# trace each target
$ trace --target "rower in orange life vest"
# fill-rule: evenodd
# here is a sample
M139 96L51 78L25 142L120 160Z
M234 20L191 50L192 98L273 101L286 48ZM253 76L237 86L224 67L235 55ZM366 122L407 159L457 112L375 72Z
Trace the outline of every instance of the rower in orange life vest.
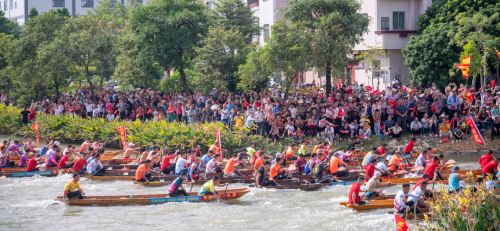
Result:
M292 177L291 173L289 172L288 168L284 168L286 169L283 171L280 166L282 162L282 161L281 157L276 157L275 162L272 166L270 170L270 180L274 180L274 181L282 179L291 179Z
M407 157L400 158L401 154L401 152L396 150L395 155L392 156L390 161L389 162L390 167L389 168L388 166L389 170L394 171L399 170L403 170L405 169L404 166L402 166L400 162L405 160L406 158ZM396 170L396 166L398 167Z
M340 154L339 152L335 152L333 158L330 160L329 165L330 169L330 173L332 176L341 177L345 177L349 176L349 173L346 168L346 164L340 159ZM343 168L339 168L342 164Z
M83 199L85 194L79 183L79 181L80 177L78 173L74 173L73 176L73 178L69 181L67 182L64 188L64 200L68 201L70 199L76 197L80 197L78 198Z
M149 183L152 179L151 172L157 173L158 172L150 168L153 166L153 162L150 160L146 160L145 163L140 165L136 171L136 175L135 178L137 182L144 182Z

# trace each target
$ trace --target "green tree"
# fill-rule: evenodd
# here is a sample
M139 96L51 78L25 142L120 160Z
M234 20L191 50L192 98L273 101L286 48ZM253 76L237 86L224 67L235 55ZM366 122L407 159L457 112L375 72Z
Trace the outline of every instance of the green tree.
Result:
M159 86L159 80L162 75L161 67L154 59L152 52L155 52L155 47L144 45L149 43L130 31L132 29L128 25L124 30L118 41L120 54L117 58L118 62L118 65L115 70L114 78L118 81L120 85L131 85L135 87L140 87L143 89L147 89L151 86ZM145 92L143 91L143 97Z
M283 15L285 19L293 23L302 23L314 31L314 35L311 40L311 59L314 66L326 74L326 94L329 95L331 91L332 71L342 72L346 62L348 61L347 54L352 53L354 46L362 41L362 35L368 32L369 17L360 13L361 5L357 0L291 0L289 8L285 9Z
M162 81L161 82L159 90L163 92L168 94L171 93L181 92L182 90L182 81L180 75L178 71L173 71L172 75L168 78L167 78ZM195 71L190 69L186 69L185 71L188 83L188 90L191 91L197 90L194 88L200 83L196 84L196 80L199 79L200 74L199 73Z
M11 69L10 74L15 86L14 89L17 93L18 103L27 102L32 98L38 99L46 94L48 90L53 88L54 84L49 77L46 72L45 64L40 60L39 52L43 46L49 46L57 37L57 33L64 25L64 18L53 10L50 10L27 21L24 28L23 36L18 39L13 41L11 52L9 54L9 65ZM64 54L58 53L59 57Z
M424 14L419 15L419 19L416 25L419 25L418 32L421 33L428 27L433 24L446 23L453 22L459 14L463 14L469 17L477 13L484 13L488 16L495 12L497 12L500 7L497 0L483 0L479 1L473 0L442 0L433 2L431 6L426 10ZM497 10L493 9L496 8Z
M215 7L211 12L211 16L216 23L225 25L225 30L235 29L241 32L246 39L247 44L251 42L251 35L260 35L260 29L257 22L257 18L252 14L254 13L243 1L237 0L222 0L214 3Z
M267 59L268 55L268 51L267 47L255 47L255 49L251 50L247 56L246 63L239 65L239 69L238 74L240 81L237 87L247 92L260 89L268 84L273 73Z
M306 28L293 23L289 24L284 20L279 20L271 27L271 32L273 36L268 39L263 52L262 60L258 60L254 63L247 63L250 67L241 67L241 74L244 79L241 83L243 89L250 89L255 88L255 82L245 80L255 77L253 72L254 68L263 74L257 77L268 78L275 75L274 81L285 87L285 99L289 91L293 85L296 78L297 73L304 71L308 68L309 53L313 34ZM257 79L257 83L262 80Z
M8 66L8 64L7 60L8 54L11 48L11 44L13 39L13 36L4 34L5 33L0 33L0 71Z
M61 7L63 8L57 8L56 12L61 16L66 18L70 17L70 15L68 9L65 7Z
M452 38L450 43L455 44L459 46L463 46L472 42L470 41L474 41L476 45L476 50L484 55L486 43L494 38L494 35L489 34L488 31L500 30L499 15L498 11L489 17L480 13L475 14L471 17L468 17L464 14L460 14L455 18L458 22L459 26L457 31L452 30L448 32L448 36ZM483 86L485 82L485 78L483 78L484 73L478 69L478 70L473 72L471 68L471 72L473 76L472 86L475 86L476 82L476 75L479 74L480 76L480 86ZM475 64L479 64L481 67L482 58L472 60Z
M114 22L111 15L102 16L98 16L89 11L88 11L86 16L82 16L77 18L69 18L64 26L59 33L59 37L68 47L65 54L71 59L75 66L82 67L85 71L87 82L91 83L90 68L96 61L100 60L109 53L112 47L116 34L115 32L120 29ZM95 97L94 88L91 84L90 86L92 97L93 99Z
M462 49L458 46L449 44L451 39L446 34L453 28L452 24L442 23L428 27L420 36L412 36L405 49L402 50L403 56L405 60L404 65L408 66L410 70L408 78L414 83L424 86L428 86L434 82L438 88L444 89L450 82L461 83L466 83L456 68L456 63L460 61L460 53Z
M137 6L137 5L136 1L132 0L133 1L129 1L129 4L130 8L125 5L121 4L119 1L115 1L114 5L111 0L97 0L97 4L98 3L96 7L92 8L92 10L96 15L101 16L108 15L112 15L114 19L119 19L128 20L130 14L130 10L135 7Z
M200 72L200 74L196 80L200 90L206 93L212 91L213 88L218 88L225 91L235 91L238 80L236 74L239 64L238 55L242 55L243 49L246 47L245 38L241 32L232 28L228 30L226 30L224 25L219 24L215 27L210 27L208 34L199 42L203 47L196 48L197 58L193 60L196 70Z
M14 35L14 37L18 38L21 30L21 28L17 22L9 19L4 16L6 12L0 11L0 33L3 33L9 35Z
M31 19L37 16L38 16L38 12L36 8L37 7L32 7L32 9L31 7L28 15L28 19Z
M473 79L471 85L471 86L475 86L475 80L476 76L480 71L481 73L481 57L480 52L477 47L478 47L475 41L471 39L468 43L463 46L463 50L460 54L461 58L463 58L467 56L471 56L471 61L469 69L469 77L473 75Z
M496 51L500 51L500 37L496 37L495 39L487 42L488 52L487 56L488 60L488 64L490 65L490 69L494 69L496 70L497 82L500 82L500 57L497 55Z
M195 48L200 46L199 41L206 35L208 28L208 19L206 6L201 2L197 0L158 0L134 10L130 22L132 31L143 41L138 45L143 46L137 49L145 52L153 58L166 70L171 67L179 71L183 84L183 91L187 93L188 89L186 75L184 71L190 64L195 54Z

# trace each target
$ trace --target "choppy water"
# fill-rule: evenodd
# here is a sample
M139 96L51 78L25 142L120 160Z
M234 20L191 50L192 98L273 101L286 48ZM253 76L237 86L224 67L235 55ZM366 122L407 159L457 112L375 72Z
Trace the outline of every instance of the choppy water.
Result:
M57 196L61 196L65 184L70 178L69 173L56 177L0 178L0 230L146 230L311 230L394 230L394 215L387 214L390 209L356 212L338 204L348 200L349 186L325 187L318 191L306 192L294 190L263 190L255 189L241 198L223 203L210 202L196 203L174 203L142 206L138 205L100 207L96 206L88 207L69 206L64 203L53 201ZM148 188L128 182L105 182L82 179L81 184L87 195L113 195L167 193L168 187ZM477 160L481 154L470 156L451 156L462 169L478 168ZM394 194L399 190L400 186L385 188L384 193ZM245 188L246 184L232 184L228 188ZM192 191L198 191L199 186L194 186ZM190 186L184 187L189 190Z

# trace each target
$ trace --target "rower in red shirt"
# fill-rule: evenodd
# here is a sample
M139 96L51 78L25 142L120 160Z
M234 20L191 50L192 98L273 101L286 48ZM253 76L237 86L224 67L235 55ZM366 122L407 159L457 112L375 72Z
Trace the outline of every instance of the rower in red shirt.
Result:
M413 151L413 147L415 146L419 146L421 145L419 141L419 143L415 143L416 139L415 136L414 139L413 137L407 145L406 144L405 150L405 154L411 154Z
M383 143L381 147L378 148L379 154L381 155L385 154L385 150L387 149L387 144L385 143Z
M72 154L71 152L67 151L64 155L60 160L58 164L58 169L62 169L69 168L73 167L74 161L69 161L69 157L70 158Z
M73 166L73 172L76 173L85 174L86 170L86 166L88 165L87 160L93 155L88 152L84 151L79 153L83 156L77 160Z
M44 171L44 168L42 167L38 168L37 165L38 164L43 163L43 157L40 156L40 153L37 153L35 156L30 159L27 165L27 171L30 172L40 171Z
M372 178L374 175L375 170L381 172L382 172L381 170L375 167L378 161L377 158L373 158L375 159L372 159L369 165L367 165L365 173L365 182L369 182L367 181Z
M429 183L427 184L432 184L436 183L436 181L437 173L432 180L428 180L430 179L429 175L425 174L423 174L422 179L419 180L415 185L413 190L412 191L421 184L422 181L425 181Z
M496 179L496 175L498 171L498 166L500 162L500 158L495 158L494 161L493 161L489 163L483 168L482 173L483 177L487 177L489 175L493 178L491 179Z
M481 169L484 169L485 166L493 160L493 150L489 150L488 153L480 157L478 162L480 163L481 167Z
M359 195L360 192L365 192L365 190L363 190L360 188L365 178L361 176L359 176L357 182L352 185L349 194L349 204L353 205L356 207L361 204L361 205L366 204L366 202L362 200L366 198L364 198L364 195L362 199Z
M174 174L175 170L175 161L171 165L170 160L176 157L177 155L176 153L170 152L170 155L166 155L163 159L161 163L161 171L165 174Z
M439 157L433 157L433 159L427 163L426 168L425 166L424 174L430 175L429 176L430 178L434 178L434 173L436 172L437 176L442 180L444 180L444 179L438 171L437 173L436 169L440 166L439 163Z

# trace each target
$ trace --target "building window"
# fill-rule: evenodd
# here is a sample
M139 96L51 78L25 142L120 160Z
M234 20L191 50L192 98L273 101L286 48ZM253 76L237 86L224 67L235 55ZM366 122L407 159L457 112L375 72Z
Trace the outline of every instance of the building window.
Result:
M10 0L9 5L9 7L12 11L13 7L13 0Z
M269 35L269 24L265 24L263 27L263 31L264 41L268 39Z
M17 9L17 2L15 2L14 5L14 9Z
M65 1L63 0L52 0L52 7L65 7Z
M391 29L389 27L389 17L381 17L381 30L387 30Z
M81 3L82 3L82 7L94 7L94 0L82 0Z
M7 1L4 1L4 11L7 11Z
M393 30L404 30L405 28L405 12L393 12Z
M111 0L110 3L110 8L113 8L115 6L116 2L116 0Z
M136 3L140 3L143 4L143 0L136 0Z
M211 2L207 2L207 5L209 9L213 9L213 3Z

